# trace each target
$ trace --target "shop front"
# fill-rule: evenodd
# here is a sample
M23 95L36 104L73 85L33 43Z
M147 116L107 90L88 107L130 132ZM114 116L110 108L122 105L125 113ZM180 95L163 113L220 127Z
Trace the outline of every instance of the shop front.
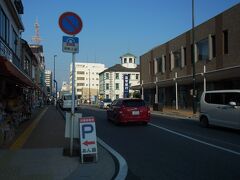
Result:
M32 109L32 97L34 90L33 83L31 79L8 60L1 56L0 57L0 145L8 142L15 136L15 131L19 126L22 122L30 118Z

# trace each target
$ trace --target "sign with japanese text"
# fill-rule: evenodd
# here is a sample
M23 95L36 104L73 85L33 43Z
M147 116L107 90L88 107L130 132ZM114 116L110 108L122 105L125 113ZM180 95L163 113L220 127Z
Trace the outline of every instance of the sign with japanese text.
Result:
M79 39L77 37L73 37L63 36L62 49L63 52L74 53L78 53L79 51Z
M124 83L123 81L124 87L123 86L124 89L124 95L123 93L124 98L128 98L129 96L129 74L125 74L123 75L123 79Z
M79 119L80 125L80 141L81 151L81 155L88 154L97 154L97 144L96 135L95 118L93 117L83 117Z

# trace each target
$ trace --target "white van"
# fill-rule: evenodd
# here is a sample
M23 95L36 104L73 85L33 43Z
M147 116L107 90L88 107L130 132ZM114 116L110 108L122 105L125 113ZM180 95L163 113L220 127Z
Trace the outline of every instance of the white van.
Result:
M64 94L63 96L62 94L61 104L61 108L64 109L71 109L72 105L72 94ZM77 108L77 101L75 96L75 108Z
M207 127L209 125L214 125L232 128L236 129L240 129L240 90L219 90L217 91L207 91L202 94L200 102L200 115L199 117L200 123L203 127Z

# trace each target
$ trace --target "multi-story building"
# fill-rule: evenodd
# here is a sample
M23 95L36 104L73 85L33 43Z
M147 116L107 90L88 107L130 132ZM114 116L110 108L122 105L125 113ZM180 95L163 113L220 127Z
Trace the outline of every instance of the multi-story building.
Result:
M122 64L117 64L105 70L99 74L100 84L99 90L100 92L101 99L105 98L114 100L115 99L126 97L132 97L134 91L133 90L129 90L131 86L135 86L140 84L140 66L136 64L136 57L133 55L129 53L126 54L120 57L121 63ZM127 77L127 82L126 80ZM124 94L125 91L125 96Z
M76 64L75 62L75 91L78 98L80 100L83 102L89 101L94 102L96 102L96 100L99 94L99 73L105 70L106 69L104 64L98 63L81 63L77 62ZM70 87L72 87L72 75L71 77L72 71L72 63L70 66Z
M43 46L38 44L31 44L29 45L32 51L36 57L38 62L38 64L35 74L36 76L35 80L36 78L36 83L40 90L40 94L43 94L40 96L45 96L47 91L45 81L45 58L43 52Z
M207 21L194 28L194 49L193 46L192 29L171 40L152 49L144 54L140 57L141 75L141 85L134 89L141 89L144 96L144 100L151 104L156 103L160 103L164 105L164 107L181 108L192 108L193 98L193 63L195 66L195 78L198 102L201 95L204 90L233 89L240 89L240 53L239 49L240 45L240 3Z
M52 96L52 71L50 70L45 70L45 82L47 90L47 96L50 97Z

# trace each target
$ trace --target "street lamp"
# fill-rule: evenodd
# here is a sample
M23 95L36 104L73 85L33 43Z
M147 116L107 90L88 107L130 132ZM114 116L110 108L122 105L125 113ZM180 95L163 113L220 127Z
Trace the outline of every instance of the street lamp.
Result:
M58 55L54 55L54 87L55 91L54 96L54 103L56 106L56 99L57 91L55 83L56 83L55 74L55 59L57 56Z
M192 0L192 42L193 50L192 54L193 53L192 59L193 73L192 71L193 75L192 73L193 79L193 114L196 114L196 82L195 73L196 75L195 70L195 39L194 24L194 0Z
M90 69L88 69L89 73L89 105L91 103L90 98Z

